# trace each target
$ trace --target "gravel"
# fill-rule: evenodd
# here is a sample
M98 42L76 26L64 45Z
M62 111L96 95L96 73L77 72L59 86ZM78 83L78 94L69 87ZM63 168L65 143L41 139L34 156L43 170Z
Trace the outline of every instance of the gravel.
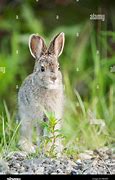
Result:
M57 158L41 157L34 157L28 158L25 153L19 152L13 152L9 154L2 159L0 159L0 174L69 174L73 175L82 174L115 174L115 154L112 153L112 151L106 148L101 149L97 150L90 152L92 151L85 151L85 152L78 155L78 159L77 160L73 160L66 157Z

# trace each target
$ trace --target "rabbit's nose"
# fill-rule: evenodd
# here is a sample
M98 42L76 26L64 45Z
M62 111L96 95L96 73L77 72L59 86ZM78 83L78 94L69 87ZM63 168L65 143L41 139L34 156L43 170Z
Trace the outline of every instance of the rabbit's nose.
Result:
M54 82L57 78L58 77L55 76L51 77L51 80Z

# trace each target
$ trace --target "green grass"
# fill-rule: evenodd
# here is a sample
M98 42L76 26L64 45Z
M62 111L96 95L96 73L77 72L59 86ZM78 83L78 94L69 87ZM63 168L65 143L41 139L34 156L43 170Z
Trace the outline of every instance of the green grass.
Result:
M78 151L82 151L85 149L97 149L104 146L110 146L108 147L114 146L115 140L115 135L114 131L115 127L115 114L114 110L115 104L115 97L114 99L115 91L114 75L110 71L110 67L114 62L113 60L115 56L110 58L102 58L101 55L103 54L97 54L96 42L94 37L92 34L90 43L91 49L90 58L92 62L90 62L89 67L85 67L88 62L87 55L88 51L84 50L84 54L82 58L82 62L79 66L79 72L74 70L75 68L72 69L74 76L75 77L71 77L71 73L67 73L67 69L64 69L65 73L64 79L65 83L65 88L67 100L66 104L64 122L64 132L66 136L67 150L68 153L72 152L74 155ZM83 83L87 85L86 88L88 88L89 93L85 96L82 97L82 92L76 90L77 83L79 83L79 79ZM81 58L76 61L79 64ZM89 111L91 115L89 117ZM81 92L81 97L80 95Z
M0 155L4 155L6 153L13 151L18 150L17 146L18 142L19 131L20 123L16 123L14 116L13 114L12 117L11 117L6 104L4 101L4 114L3 112L1 116L0 114L0 133L1 131L0 136Z

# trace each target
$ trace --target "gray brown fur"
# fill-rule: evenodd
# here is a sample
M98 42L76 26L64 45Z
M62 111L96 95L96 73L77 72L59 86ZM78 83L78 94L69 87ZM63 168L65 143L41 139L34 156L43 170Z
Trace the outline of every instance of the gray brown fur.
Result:
M52 40L49 46L49 48L47 48L43 39L43 38L37 35L33 34L30 36L29 43L30 52L35 59L35 64L34 68L33 73L28 76L24 81L21 86L19 90L18 97L18 114L21 121L21 128L19 146L25 151L29 152L33 152L36 150L35 149L32 144L32 128L34 125L37 127L38 133L38 138L43 135L43 130L40 125L39 121L44 120L44 116L45 116L44 110L48 112L52 112L54 113L56 118L59 123L57 124L57 128L60 128L60 118L61 120L63 115L64 99L63 90L62 75L59 69L59 63L58 58L61 54L63 50L64 44L64 33L60 33ZM42 73L42 70L46 70L44 71Z

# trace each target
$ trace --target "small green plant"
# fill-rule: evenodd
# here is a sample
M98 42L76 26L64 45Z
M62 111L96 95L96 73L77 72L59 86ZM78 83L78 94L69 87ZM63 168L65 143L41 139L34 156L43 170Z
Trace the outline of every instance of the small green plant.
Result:
M56 127L58 123L58 120L56 119L54 114L53 113L45 112L46 118L47 119L46 122L42 121L41 124L41 125L44 130L44 135L41 140L42 144L41 142L41 146L40 150L41 148L40 152L41 151L43 150L45 155L53 157L56 156L56 144L55 144L57 140L58 139L62 140L63 139L63 135L60 129L57 129Z

